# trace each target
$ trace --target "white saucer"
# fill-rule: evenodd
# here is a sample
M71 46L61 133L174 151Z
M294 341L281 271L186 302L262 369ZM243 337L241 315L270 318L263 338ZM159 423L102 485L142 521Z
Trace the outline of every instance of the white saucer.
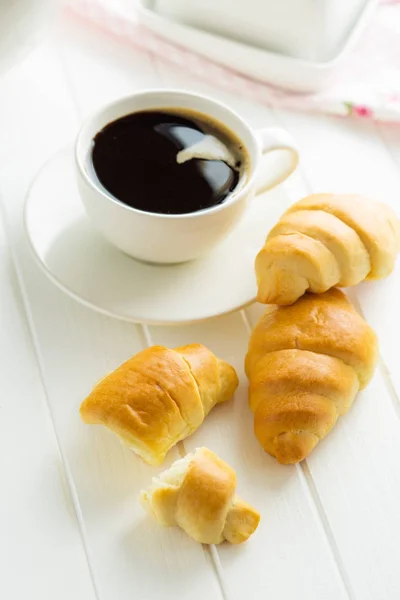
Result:
M280 188L254 200L238 228L211 254L200 260L173 266L157 266L137 262L113 247L94 230L82 206L75 181L72 146L59 152L42 167L33 183L27 196L25 208L25 227L32 251L40 265L51 280L65 292L80 302L104 314L125 320L153 324L174 324L194 322L235 311L253 302L257 293L253 267L254 259L265 238L268 231L291 201Z

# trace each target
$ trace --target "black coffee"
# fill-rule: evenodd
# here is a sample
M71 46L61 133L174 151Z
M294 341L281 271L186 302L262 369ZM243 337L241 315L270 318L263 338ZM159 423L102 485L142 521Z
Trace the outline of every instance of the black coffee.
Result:
M190 213L218 205L238 186L244 166L243 152L239 140L222 125L206 120L201 114L183 111L146 111L130 114L108 124L94 136L89 168L104 188L118 200L134 208L153 213L176 214ZM184 149L190 153L184 162L178 163L178 153ZM192 149L199 148L200 157L191 157ZM219 149L219 154L212 150L216 143Z

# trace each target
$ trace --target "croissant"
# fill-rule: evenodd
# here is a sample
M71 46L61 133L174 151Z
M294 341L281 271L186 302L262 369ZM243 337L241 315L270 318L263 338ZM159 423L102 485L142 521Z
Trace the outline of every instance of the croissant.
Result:
M159 476L153 478L153 483L147 491L142 491L140 497L143 507L150 512L162 526L179 526L198 543L218 544L226 540L233 544L238 544L247 540L254 532L259 524L260 516L255 509L235 495L236 483L236 474L233 469L207 448L198 448L194 453L188 454L185 458L178 460L167 470Z
M231 398L238 385L238 378L234 368L224 361L219 359L205 347L198 343L173 349L160 346L154 346L138 353L101 381L81 405L80 412L83 421L90 424L103 424L114 432L149 464L159 465L171 447L188 436L197 429L214 406Z
M286 305L292 304L308 290L315 293L322 293L335 286L345 287L354 285L366 279L378 279L386 277L393 269L397 253L400 249L400 221L392 210L386 205L369 200L361 196L349 195L317 194L306 197L289 208L270 232L264 246L256 257L255 268L258 287L258 301L262 303Z
M286 307L270 306L252 332L244 367L249 380L249 403L254 415L254 429L256 437L265 450L283 464L296 463L304 459L316 445L332 428L339 417L348 411L357 392L368 384L373 374L378 354L377 339L372 329L355 310L343 292L335 288L320 295L306 294L293 305Z

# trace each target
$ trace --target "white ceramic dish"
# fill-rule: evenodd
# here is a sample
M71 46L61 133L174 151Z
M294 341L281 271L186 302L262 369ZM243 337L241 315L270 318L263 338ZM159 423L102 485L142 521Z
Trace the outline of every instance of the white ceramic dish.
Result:
M206 258L184 264L159 266L138 262L119 251L94 230L84 210L76 185L72 147L68 147L59 152L44 165L31 186L25 205L25 227L32 251L42 269L59 288L83 304L104 314L125 320L153 324L178 324L198 321L237 310L253 302L257 293L253 265L255 256L262 244L268 231L291 202L281 187L254 200L241 223L227 239Z
M328 61L322 62L310 61L272 52L231 40L159 15L154 9L154 0L139 0L137 9L139 18L143 24L155 33L167 39L173 43L184 47L222 65L255 79L281 87L300 92L312 92L321 88L337 66L348 53L359 37L367 22L370 15L377 4L378 0L367 0L363 10L356 21L349 29L349 33L334 57Z
M335 56L369 0L292 0L247 0L243 1L221 0L153 0L155 12L159 15L187 25L266 50L306 60L319 61L331 60Z

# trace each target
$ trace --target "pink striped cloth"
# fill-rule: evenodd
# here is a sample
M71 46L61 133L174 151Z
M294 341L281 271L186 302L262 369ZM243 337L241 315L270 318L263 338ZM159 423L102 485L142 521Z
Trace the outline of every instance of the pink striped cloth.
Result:
M133 0L69 0L69 7L74 15L78 15L94 25L105 30L141 50L149 50L168 62L183 66L191 74L207 80L216 86L271 106L329 113L360 118L372 118L377 120L400 123L400 0L382 0L371 21L353 50L340 66L324 90L313 94L297 94L281 90L229 70L183 48L172 44L154 34L138 23Z

